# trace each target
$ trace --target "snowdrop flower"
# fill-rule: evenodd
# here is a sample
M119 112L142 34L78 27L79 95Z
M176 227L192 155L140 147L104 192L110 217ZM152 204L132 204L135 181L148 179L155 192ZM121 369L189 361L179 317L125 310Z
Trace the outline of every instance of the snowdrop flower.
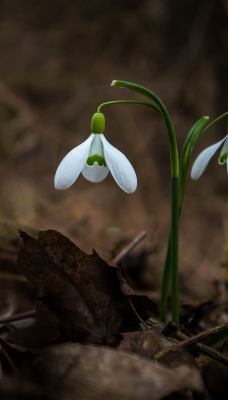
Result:
M222 144L223 144L218 161L220 165L227 164L227 174L228 172L228 135L225 135L227 136L220 141L208 147L200 153L200 154L195 161L192 168L191 173L191 178L196 180L197 179L202 175L212 157Z
M94 114L91 123L91 134L88 139L81 144L70 151L61 162L56 171L54 183L56 189L61 190L69 188L76 180L81 173L88 180L92 182L100 182L104 180L110 171L114 179L122 190L128 193L132 193L136 190L137 184L137 178L134 169L124 154L111 145L106 139L104 135L105 121L104 115L100 112Z

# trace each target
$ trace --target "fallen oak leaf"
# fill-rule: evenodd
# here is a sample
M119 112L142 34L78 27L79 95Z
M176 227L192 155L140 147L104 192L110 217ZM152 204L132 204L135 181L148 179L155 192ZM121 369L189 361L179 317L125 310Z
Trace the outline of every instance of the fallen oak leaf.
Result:
M21 270L32 283L39 287L40 293L39 300L59 318L59 328L65 340L89 340L93 342L109 342L111 337L122 330L130 318L134 326L138 321L129 304L127 295L121 292L118 274L119 268L111 262L98 255L94 250L92 254L86 254L67 238L59 232L52 230L40 231L38 240L21 231L20 232L24 245L19 253L18 262Z

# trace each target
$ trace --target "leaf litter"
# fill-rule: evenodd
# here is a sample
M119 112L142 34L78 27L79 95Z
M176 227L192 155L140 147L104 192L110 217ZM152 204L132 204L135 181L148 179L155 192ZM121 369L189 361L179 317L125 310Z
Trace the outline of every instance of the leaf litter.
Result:
M124 274L115 262L106 259L93 250L92 254L85 253L66 237L55 230L40 231L38 239L20 231L23 245L19 251L17 273L23 274L29 288L28 310L19 317L0 319L2 383L0 387L1 398L23 398L72 399L79 398L83 400L106 398L114 399L133 400L144 398L150 400L159 400L165 398L192 399L199 398L206 399L214 399L216 383L220 380L220 399L227 397L227 389L224 383L227 378L226 358L227 354L227 325L221 326L216 331L220 336L220 349L209 347L207 343L215 333L210 332L191 338L190 328L194 326L194 335L205 310L209 308L210 303L189 307L193 316L191 325L189 312L182 315L186 323L186 336L183 322L182 333L174 327L168 328L158 322L157 306L150 291L138 291L130 285ZM31 311L31 303L35 307ZM31 297L31 287L34 295ZM216 376L215 370L220 371ZM120 261L117 256L116 263Z

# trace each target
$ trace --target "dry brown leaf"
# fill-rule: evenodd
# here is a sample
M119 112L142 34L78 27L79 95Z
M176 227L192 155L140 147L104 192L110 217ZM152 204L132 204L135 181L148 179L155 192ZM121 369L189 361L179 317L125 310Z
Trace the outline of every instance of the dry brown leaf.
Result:
M64 340L88 340L94 342L109 342L113 340L111 337L131 324L131 328L139 322L130 305L128 299L129 295L136 297L136 303L140 304L139 296L135 296L133 291L128 295L121 292L119 277L120 271L118 267L101 257L94 251L89 256L59 232L52 230L40 231L38 240L21 231L20 233L24 245L19 254L18 260L20 268L30 281L38 287L40 291L39 301L48 308L49 312L57 317L58 321L57 326ZM151 312L155 304L147 298L147 310L151 305ZM141 296L144 304L146 296ZM41 315L39 327L42 322L42 315ZM45 324L47 330L48 317Z
M186 390L203 391L203 383L200 374L196 371L186 366L171 370L137 356L122 351L118 352L107 348L88 345L86 346L68 343L63 345L54 346L43 352L38 356L34 363L35 373L39 375L43 383L48 385L50 391L54 390L63 398L69 400L77 398L84 400L108 398L108 399L135 400L159 400L172 393Z
M137 354L149 359L153 359L154 356L161 351L168 349L174 345L179 341L173 338L168 338L161 334L161 330L158 325L156 327L152 327L149 331L145 332L140 331L124 333L119 349ZM195 364L194 359L189 350L184 348L175 352L174 354L171 354L163 358L161 361L165 366L173 368L177 367L181 365L187 365L192 368L196 368Z

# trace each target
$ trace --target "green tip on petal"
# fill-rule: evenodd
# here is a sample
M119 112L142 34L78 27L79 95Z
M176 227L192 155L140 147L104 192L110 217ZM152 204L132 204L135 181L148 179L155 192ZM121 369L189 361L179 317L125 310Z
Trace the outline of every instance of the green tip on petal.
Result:
M96 163L100 166L104 166L105 164L104 156L103 158L102 156L98 154L94 154L94 155L88 157L86 164L90 166L92 166Z
M222 165L226 163L228 158L228 153L224 153L220 155L219 160L219 164Z
M91 121L91 133L98 134L103 134L105 130L105 119L104 114L98 112L94 114Z

